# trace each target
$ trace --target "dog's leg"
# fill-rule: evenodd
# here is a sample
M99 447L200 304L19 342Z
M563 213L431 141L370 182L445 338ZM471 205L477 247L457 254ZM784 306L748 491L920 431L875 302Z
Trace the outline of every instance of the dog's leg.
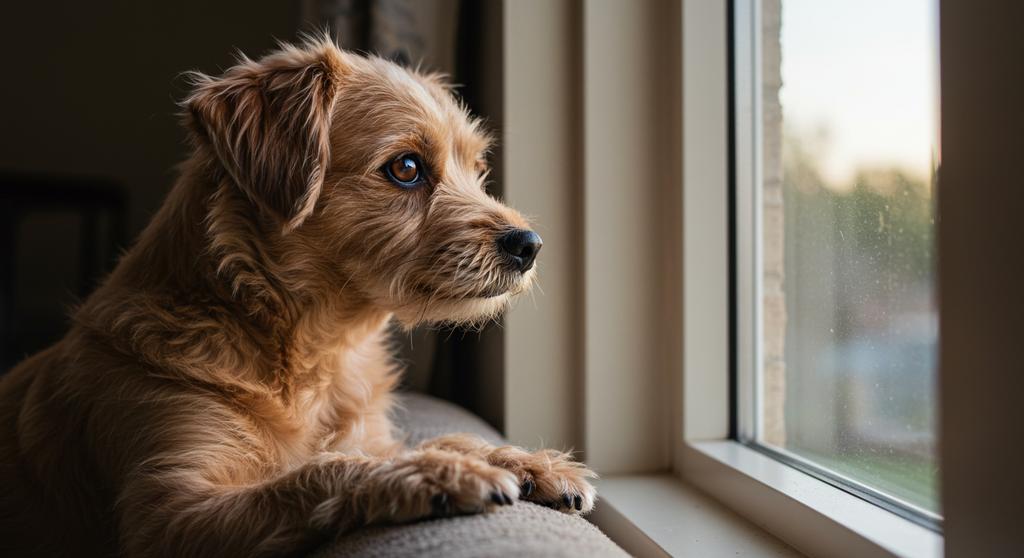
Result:
M390 459L336 455L326 456L278 478L256 485L228 488L212 486L193 477L194 473L148 476L128 486L119 506L122 511L122 540L128 555L207 556L244 556L291 555L307 549L326 538L368 524L407 521L429 516L480 512L511 503L519 496L519 484L514 474L469 455L436 449L409 451Z
M477 457L492 465L509 471L516 475L520 482L522 498L570 513L587 513L592 509L596 498L596 491L587 479L596 478L596 474L582 463L573 460L569 454L549 449L532 452L515 446L505 446L495 447L479 437L468 434L453 434L429 440L419 445L420 449L440 449Z

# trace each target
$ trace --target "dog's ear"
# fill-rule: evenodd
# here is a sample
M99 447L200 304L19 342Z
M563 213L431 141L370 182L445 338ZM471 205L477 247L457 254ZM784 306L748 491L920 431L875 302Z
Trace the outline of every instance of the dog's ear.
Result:
M295 229L312 213L321 190L329 158L329 138L331 119L339 82L345 71L342 52L327 40L298 47L288 46L257 61L245 59L218 78L192 73L195 88L184 103L186 121L199 145L210 148L225 170L247 197L263 211L280 221L284 233Z

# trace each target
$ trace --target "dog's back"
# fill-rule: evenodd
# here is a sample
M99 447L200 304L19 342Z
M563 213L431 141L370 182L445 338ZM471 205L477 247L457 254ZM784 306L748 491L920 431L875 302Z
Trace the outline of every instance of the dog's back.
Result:
M64 353L66 340L22 362L8 373L0 384L0 555L11 556L110 555L115 550L110 542L112 534L104 514L95 511L111 504L103 501L98 479L86 471L85 449L81 431L88 426L78 402L66 398L67 382L73 374L73 364Z

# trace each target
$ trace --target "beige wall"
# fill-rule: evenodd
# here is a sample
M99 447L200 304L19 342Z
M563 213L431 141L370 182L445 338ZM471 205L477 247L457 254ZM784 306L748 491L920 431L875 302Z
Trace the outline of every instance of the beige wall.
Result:
M504 1L504 127L502 133L502 178L505 200L531 218L545 245L538 262L539 285L506 316L504 429L509 438L525 445L581 448L580 427L582 358L580 354L580 284L579 203L582 186L579 171L579 105L578 28L579 2L567 0Z
M603 0L530 1L505 2L505 66L504 191L511 203L534 217L546 244L540 262L540 286L532 300L523 300L506 320L506 431L514 442L580 449L589 463L602 473L668 470L668 440L673 429L667 406L681 357L679 233L681 183L679 2L667 1L620 2Z

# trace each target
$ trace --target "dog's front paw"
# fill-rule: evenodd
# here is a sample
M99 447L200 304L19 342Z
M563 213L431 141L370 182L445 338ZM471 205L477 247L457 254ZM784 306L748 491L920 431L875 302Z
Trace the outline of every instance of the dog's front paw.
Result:
M597 474L581 463L572 459L569 454L553 450L542 450L532 453L516 447L507 446L495 449L488 461L515 474L519 480L521 498L569 513L587 513L592 510L596 499L596 491L588 479L596 478Z
M440 450L422 450L403 455L390 463L383 475L381 486L386 487L379 495L378 509L383 506L394 521L405 521L428 517L439 517L488 511L501 506L512 505L520 495L520 482L513 473L492 465L477 457Z

